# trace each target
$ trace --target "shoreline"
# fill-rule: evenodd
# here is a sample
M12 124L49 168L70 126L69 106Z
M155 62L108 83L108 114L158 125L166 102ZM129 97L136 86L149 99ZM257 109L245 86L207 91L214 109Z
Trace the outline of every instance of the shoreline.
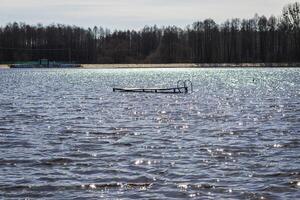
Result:
M9 69L10 68L9 65L4 64L0 64L0 69Z
M265 68L286 67L293 68L300 67L300 63L203 63L199 64L195 63L173 63L171 64L82 64L82 68L87 69L120 69L125 68L123 69L128 69L132 68L133 69L137 69L142 68L140 69L155 68L244 68L242 67L248 68L246 67L253 68Z
M134 69L161 68L159 69L168 68L300 68L300 63L203 63L199 64L195 63L174 63L170 64L81 64L82 67L76 69ZM10 69L9 65L5 64L0 64L0 69Z
M137 69L142 68L140 69L153 68L277 68L296 68L300 67L300 63L203 63L199 64L195 63L173 63L171 64L81 64L83 69L128 69L132 68L133 69Z

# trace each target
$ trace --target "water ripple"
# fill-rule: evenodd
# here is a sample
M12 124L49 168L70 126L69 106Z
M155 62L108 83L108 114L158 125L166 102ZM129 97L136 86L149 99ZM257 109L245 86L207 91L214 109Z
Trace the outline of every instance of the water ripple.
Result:
M0 74L0 197L7 199L19 199L30 198L53 199L199 199L299 199L300 179L299 157L300 147L299 135L300 125L300 114L299 69L283 69L144 69L118 70L26 69L2 70ZM172 86L180 79L190 79L194 84L194 94L140 94L112 93L112 87L131 87Z

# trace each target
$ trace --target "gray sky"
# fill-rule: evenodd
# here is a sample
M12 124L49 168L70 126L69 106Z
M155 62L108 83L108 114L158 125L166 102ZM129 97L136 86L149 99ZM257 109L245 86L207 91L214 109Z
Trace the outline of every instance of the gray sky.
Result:
M232 18L248 18L253 17L255 13L268 16L272 14L276 16L280 15L283 6L297 0L0 0L0 25L4 25L9 22L17 21L32 24L40 23L44 24L59 23L82 26L85 27L101 26L113 29L139 29L146 25L152 25L157 24L158 26L167 25L175 25L183 27L195 21L207 18L211 18L219 23Z

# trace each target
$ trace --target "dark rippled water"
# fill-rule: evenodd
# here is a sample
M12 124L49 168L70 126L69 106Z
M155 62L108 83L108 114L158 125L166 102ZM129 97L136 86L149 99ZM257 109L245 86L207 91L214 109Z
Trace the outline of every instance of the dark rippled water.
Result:
M0 194L2 198L80 199L84 198L129 199L189 199L300 199L300 69L148 69L124 70L24 69L22 70L0 70ZM112 88L116 86L127 87L170 86L175 85L178 79L191 79L194 84L194 94L161 94L113 93Z

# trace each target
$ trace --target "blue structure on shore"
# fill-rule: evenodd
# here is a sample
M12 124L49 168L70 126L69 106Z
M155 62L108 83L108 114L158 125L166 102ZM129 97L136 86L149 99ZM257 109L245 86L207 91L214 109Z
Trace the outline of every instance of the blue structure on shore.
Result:
M14 64L10 65L10 68L78 68L83 67L79 64L67 63L61 63L53 61L49 61L48 59L41 59L37 62L20 64Z

